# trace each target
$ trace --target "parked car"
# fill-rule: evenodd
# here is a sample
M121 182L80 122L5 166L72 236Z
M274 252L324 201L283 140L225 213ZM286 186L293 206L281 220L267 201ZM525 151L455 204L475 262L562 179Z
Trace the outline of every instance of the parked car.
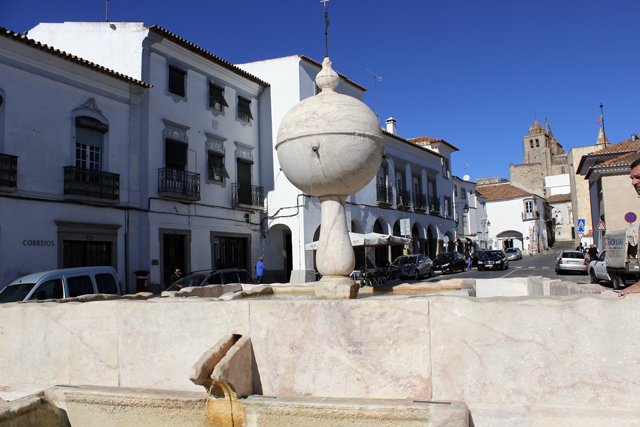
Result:
M457 270L462 271L466 271L467 267L467 261L465 257L461 254L457 252L451 252L449 253L443 253L436 256L433 261L433 269L437 271L441 271L444 273L452 273Z
M256 284L249 272L244 269L224 269L222 270L202 270L192 272L182 277L169 287L166 291L177 291L183 288L190 287L196 287L208 285L213 285L238 284Z
M87 294L112 294L121 295L118 275L113 267L102 266L104 267L87 267L53 270L30 274L17 279L0 291L0 303L67 298L75 297Z
M478 259L478 270L481 271L485 269L499 269L503 270L509 268L509 261L506 254L501 250L489 250L485 251L482 257Z
M517 260L522 259L522 254L520 249L518 248L507 248L505 251L506 257L507 255L508 260Z
M560 274L564 272L575 272L587 274L588 272L589 261L582 252L573 250L569 251L565 251L563 250L558 257L555 257L556 262L555 269L556 274Z
M591 283L599 283L603 280L607 281L611 281L610 277L607 270L606 261L606 249L600 255L597 260L590 262L588 271L591 279Z
M433 274L433 263L426 255L418 254L412 255L405 255L397 257L392 263L391 266L402 278L410 277L416 280L424 276L431 277Z

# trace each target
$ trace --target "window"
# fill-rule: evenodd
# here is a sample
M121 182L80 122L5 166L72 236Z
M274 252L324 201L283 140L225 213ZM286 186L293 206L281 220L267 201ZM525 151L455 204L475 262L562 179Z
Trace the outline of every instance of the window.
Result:
M247 99L242 97L238 97L238 119L248 122L253 119L250 106L251 105L251 101Z
M95 277L99 294L117 294L118 292L117 286L113 276L107 272L102 274L97 274Z
M108 131L108 126L91 117L82 116L76 118L76 145L75 166L79 168L101 171L102 150L103 142L103 134Z
M185 96L185 79L187 74L186 71L180 69L174 66L169 66L169 76L168 89L170 93L183 97Z
M462 220L462 230L463 234L465 233L468 228L468 213L463 213Z
M444 197L444 211L445 217L450 218L451 218L451 198L447 197Z
M43 300L52 299L63 298L63 287L61 279L54 279L43 283L38 287L36 292L32 295L31 300Z
M447 159L443 159L442 162L442 169L443 177L446 179L450 179L450 173L449 164L449 160Z
M212 181L223 182L224 178L229 178L228 173L224 165L224 157L222 154L210 151L209 150L208 157L208 179Z
M530 147L533 148L534 148L534 144L533 140L530 140Z
M532 201L525 201L525 213L530 214L532 214L534 211L534 202Z
M69 297L76 297L82 295L89 294L93 294L93 287L91 279L89 276L78 276L76 277L71 277L67 278L67 284L69 292Z
M217 86L210 82L209 89L209 107L217 111L223 112L223 107L229 107L224 97L224 89Z
M170 139L166 139L166 168L171 169L182 171L186 171L187 159L187 154L188 144L175 140Z
M538 139L534 140L536 141L536 147L539 147L539 140Z
M564 166L562 166L561 169L561 173L564 174L566 173L566 170Z
M461 189L461 199L466 199L466 189Z
M454 184L454 196L457 197L458 195L457 185L456 187Z

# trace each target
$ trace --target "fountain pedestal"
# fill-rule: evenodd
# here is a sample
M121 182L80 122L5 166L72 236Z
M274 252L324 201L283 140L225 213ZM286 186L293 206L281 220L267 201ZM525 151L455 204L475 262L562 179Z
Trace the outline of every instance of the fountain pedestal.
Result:
M348 232L345 208L346 197L363 189L374 177L379 169L384 152L384 139L378 119L366 105L357 99L334 91L340 80L327 56L323 62L323 67L316 77L316 84L323 90L318 95L305 99L292 108L284 118L279 128L276 149L282 171L292 184L306 193L319 198L321 202L321 229L316 258L317 270L323 277L314 288L318 299L343 299L356 297L360 286L348 277L355 268L355 256Z

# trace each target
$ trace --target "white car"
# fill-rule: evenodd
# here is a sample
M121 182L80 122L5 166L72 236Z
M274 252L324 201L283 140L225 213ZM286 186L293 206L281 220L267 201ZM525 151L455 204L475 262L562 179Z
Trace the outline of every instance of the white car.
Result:
M588 271L591 279L591 283L600 283L600 281L611 281L610 277L607 271L606 262L606 251L603 251L600 255L598 259L590 262Z

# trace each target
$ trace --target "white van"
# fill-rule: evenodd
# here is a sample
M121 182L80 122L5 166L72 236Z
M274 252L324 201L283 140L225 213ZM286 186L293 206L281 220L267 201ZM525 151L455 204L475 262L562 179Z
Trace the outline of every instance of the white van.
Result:
M0 303L67 298L88 294L110 294L121 295L117 273L113 267L82 267L47 271L28 275L17 279L0 291Z

